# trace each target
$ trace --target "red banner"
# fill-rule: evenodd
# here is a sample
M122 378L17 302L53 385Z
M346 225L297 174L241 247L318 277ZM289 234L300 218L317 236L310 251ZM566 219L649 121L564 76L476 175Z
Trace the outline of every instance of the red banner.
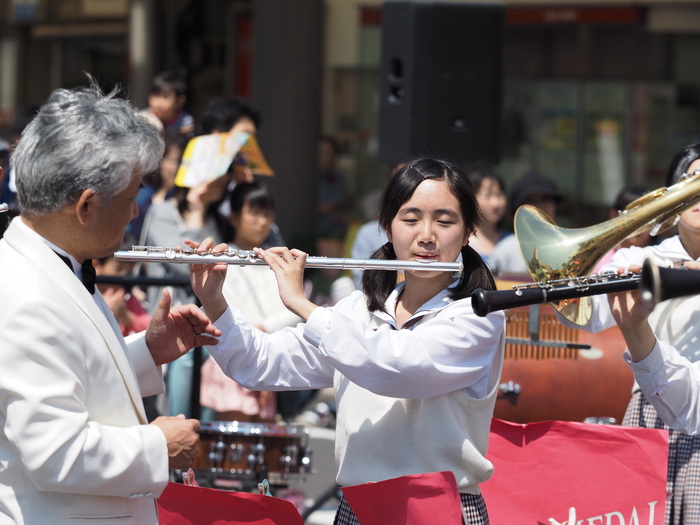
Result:
M362 525L463 525L463 515L459 494L453 472L436 472L405 476L384 481L340 488L349 505Z
M668 458L668 432L664 430L558 421L551 421L521 425L493 419L487 457L495 465L494 477L481 485L492 525L550 525L550 518L561 524L566 521L571 507L575 508L577 524L604 525L663 525L666 500L666 485Z
M158 501L159 521L161 525L304 525L304 521L295 507L291 502L270 496L240 492L233 492L190 486L170 482Z

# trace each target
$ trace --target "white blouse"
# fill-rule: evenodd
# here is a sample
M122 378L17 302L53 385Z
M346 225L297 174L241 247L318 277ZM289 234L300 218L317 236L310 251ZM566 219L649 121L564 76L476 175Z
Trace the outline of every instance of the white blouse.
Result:
M286 390L331 387L336 370L358 385L379 395L417 399L435 396L463 389L476 397L483 397L492 388L493 367L505 329L504 313L498 311L481 318L473 313L470 297L453 302L445 289L424 304L399 331L393 312L404 283L400 283L386 301L386 311L393 313L371 312L368 319L363 318L367 311L355 304L365 299L361 291L356 291L332 307L318 307L306 322L269 334L259 331L250 325L237 308L230 308L214 323L222 332L219 344L207 348L226 373L247 388ZM414 322L424 316L434 313L427 322Z

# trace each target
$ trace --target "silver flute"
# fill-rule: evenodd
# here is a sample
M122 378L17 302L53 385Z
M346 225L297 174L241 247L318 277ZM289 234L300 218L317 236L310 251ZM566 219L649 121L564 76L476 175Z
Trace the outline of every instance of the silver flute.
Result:
M267 266L266 262L252 251L231 249L215 254L208 251L199 253L188 248L176 247L141 246L132 246L132 250L115 252L114 257L116 261L137 262L159 262L189 264L212 264L221 263L237 265L250 265ZM315 268L395 270L399 271L408 270L461 272L464 265L460 262L418 261L367 259L334 258L314 256L308 256L306 260L306 267Z

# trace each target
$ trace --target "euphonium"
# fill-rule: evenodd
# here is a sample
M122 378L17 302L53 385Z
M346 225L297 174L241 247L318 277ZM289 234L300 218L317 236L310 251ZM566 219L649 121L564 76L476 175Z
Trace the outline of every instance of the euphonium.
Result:
M536 207L528 205L521 206L516 212L514 222L516 238L530 274L536 282L545 283L551 280L574 278L591 274L595 266L607 252L629 236L650 230L655 234L672 224L677 215L700 201L700 170L682 178L674 185L655 190L629 204L617 217L595 225L578 229L568 229L557 226L549 217ZM592 313L592 302L590 297L581 297L552 304L564 317L576 324L583 325L589 321Z

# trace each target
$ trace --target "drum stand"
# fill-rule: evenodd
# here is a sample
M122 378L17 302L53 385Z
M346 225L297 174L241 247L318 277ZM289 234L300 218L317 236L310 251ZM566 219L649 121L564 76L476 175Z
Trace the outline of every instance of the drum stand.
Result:
M340 501L342 497L342 493L338 484L333 484L323 493L319 497L312 506L305 510L301 517L305 520L314 512L322 507L330 498L335 497Z

